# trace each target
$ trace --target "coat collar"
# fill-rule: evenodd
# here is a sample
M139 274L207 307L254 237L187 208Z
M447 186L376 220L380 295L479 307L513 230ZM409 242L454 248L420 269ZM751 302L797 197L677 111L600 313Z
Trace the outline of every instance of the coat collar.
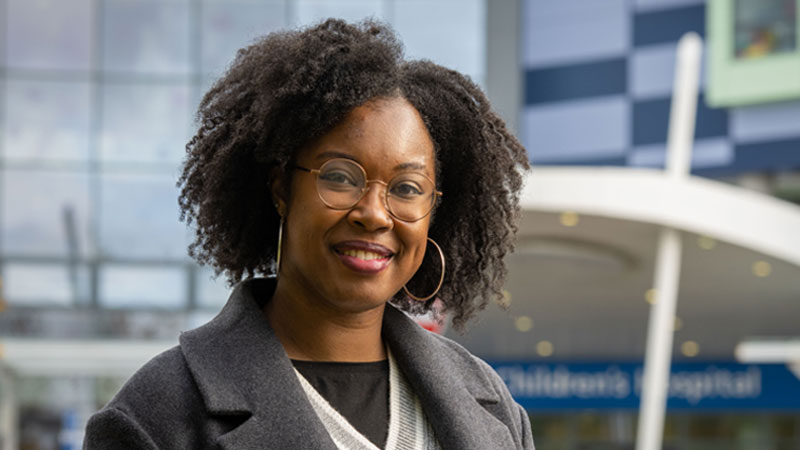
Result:
M270 448L299 448L336 450L336 446L315 414L298 381L290 361L283 348L262 314L259 304L271 298L274 287L274 279L257 279L238 284L221 312L210 322L194 330L180 334L180 345L190 370L204 399L207 410L212 414L245 420L237 427L220 437L220 447L224 449L262 449L268 443Z
M210 414L240 419L242 423L219 439L223 449L248 449L263 448L266 441L272 448L296 448L336 450L335 445L315 413L297 379L290 360L262 314L260 306L271 298L274 288L274 279L253 279L238 284L220 314L204 326L181 334L180 346ZM513 443L508 428L487 410L501 400L480 364L462 348L453 342L424 330L400 311L389 305L384 315L383 334L403 373L419 398L439 441L444 449L472 449L513 448Z

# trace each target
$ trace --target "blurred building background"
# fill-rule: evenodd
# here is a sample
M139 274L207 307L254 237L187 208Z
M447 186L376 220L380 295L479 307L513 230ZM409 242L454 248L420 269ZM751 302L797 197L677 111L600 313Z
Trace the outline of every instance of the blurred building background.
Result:
M554 190L567 195L584 181L558 185L558 171L565 166L600 174L615 170L653 175L664 167L675 45L686 30L706 36L707 6L703 0L169 0L1 0L0 15L4 46L0 47L0 347L0 449L79 449L87 416L107 402L137 365L176 342L178 333L204 323L224 304L229 289L185 256L191 233L178 218L176 183L185 144L193 132L193 112L201 96L240 48L258 36L280 28L308 25L328 16L356 20L370 15L392 24L405 44L408 58L428 58L466 73L487 90L496 107L523 140L537 169L530 180L553 180ZM609 210L581 211L567 201L545 207L529 188L520 230L519 252L509 259L508 312L492 307L466 335L448 333L494 365L531 414L537 449L633 449L640 367L643 358L657 234L662 222L621 216ZM759 364L736 360L736 345L754 338L800 337L800 264L786 256L800 252L794 240L783 253L728 240L699 225L683 227L684 255L675 331L675 366L665 434L665 449L800 449L800 370L782 362ZM721 193L800 216L800 98L793 96L732 106L708 106L705 81L700 94L692 174L724 184ZM776 52L800 56L800 33L778 34ZM784 8L780 19L798 27L796 0L761 2ZM670 210L664 197L643 193L648 208ZM626 199L641 186L629 184L608 195ZM776 216L749 217L771 231ZM745 9L749 0L729 1ZM771 59L770 51L749 54Z

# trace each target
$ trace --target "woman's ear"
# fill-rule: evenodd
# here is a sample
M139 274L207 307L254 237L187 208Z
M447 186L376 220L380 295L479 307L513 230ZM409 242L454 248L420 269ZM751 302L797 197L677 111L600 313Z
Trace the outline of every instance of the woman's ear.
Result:
M271 182L270 187L273 203L278 213L281 217L285 217L287 209L287 193L288 191L285 179L285 173L278 167L274 167L270 172L270 176Z

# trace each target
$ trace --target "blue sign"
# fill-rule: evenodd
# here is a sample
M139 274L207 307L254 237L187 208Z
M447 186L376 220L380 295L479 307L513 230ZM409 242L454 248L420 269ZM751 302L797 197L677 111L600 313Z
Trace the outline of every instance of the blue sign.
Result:
M505 382L516 401L528 410L579 409L634 409L639 407L643 378L643 364L625 363L540 363L518 362L489 362ZM800 375L782 364L692 363L672 364L669 385L667 408L672 410L687 409L719 410L723 409L800 410Z

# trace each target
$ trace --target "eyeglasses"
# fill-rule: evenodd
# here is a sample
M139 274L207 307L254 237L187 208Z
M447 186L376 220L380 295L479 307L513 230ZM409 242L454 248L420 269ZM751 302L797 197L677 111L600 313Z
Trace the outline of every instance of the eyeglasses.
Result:
M384 204L387 210L393 217L406 222L414 222L420 220L429 214L435 205L438 196L442 196L441 192L435 190L435 185L432 180L423 174L416 172L404 172L395 176L387 183L380 180L368 180L365 169L359 164L351 160L343 158L336 158L327 161L318 169L309 169L298 165L294 168L316 175L316 185L319 197L323 203L331 209L340 210L346 210L354 207L363 197L367 193L369 183L377 183L385 186Z

